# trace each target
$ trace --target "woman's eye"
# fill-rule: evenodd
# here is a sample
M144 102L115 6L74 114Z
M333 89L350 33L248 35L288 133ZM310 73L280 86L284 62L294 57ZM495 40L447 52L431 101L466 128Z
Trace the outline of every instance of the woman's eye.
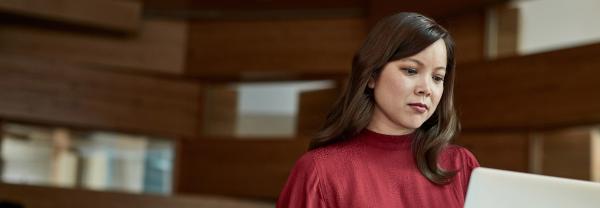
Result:
M402 68L403 71L409 75L417 74L417 70L414 68Z
M444 77L442 76L433 76L434 81L439 82L443 82L444 81Z

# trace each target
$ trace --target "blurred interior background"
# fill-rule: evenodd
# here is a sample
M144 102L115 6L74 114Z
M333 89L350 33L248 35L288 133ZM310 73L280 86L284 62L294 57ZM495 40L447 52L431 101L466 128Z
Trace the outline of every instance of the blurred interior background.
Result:
M27 207L51 208L60 207L272 207L295 161L306 149L311 136L316 132L347 78L352 57L373 24L380 18L399 11L414 11L433 17L450 31L457 43L456 103L462 123L462 131L455 141L471 150L483 166L600 182L600 21L600 0L459 0L453 1L315 0L225 0L219 1L165 0L0 0L0 201L17 203Z

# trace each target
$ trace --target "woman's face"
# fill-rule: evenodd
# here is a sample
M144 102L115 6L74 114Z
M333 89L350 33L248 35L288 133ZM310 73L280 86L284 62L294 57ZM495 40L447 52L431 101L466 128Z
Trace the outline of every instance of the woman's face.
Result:
M417 54L409 57L387 63L382 70L378 77L369 81L368 87L373 89L375 101L375 108L370 122L367 128L376 132L395 135L406 134L410 133L419 127L435 112L443 92L444 77L446 72L447 59L446 48L443 40L440 39Z

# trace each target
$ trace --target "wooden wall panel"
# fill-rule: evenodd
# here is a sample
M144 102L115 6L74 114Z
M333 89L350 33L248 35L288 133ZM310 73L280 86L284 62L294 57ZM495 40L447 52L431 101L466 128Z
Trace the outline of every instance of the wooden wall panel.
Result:
M458 136L455 143L468 149L476 156L481 166L486 167L523 172L529 172L530 156L529 135L525 133L488 133L464 132Z
M509 133L497 132L499 133L489 132L483 133L469 132L463 133L456 139L455 143L465 147L472 151L479 161L482 166L487 167L540 174L561 177L585 180L593 180L593 158L594 154L593 143L593 128L587 127L577 127L579 128L561 129L528 133L521 132Z
M0 183L0 201L8 201L20 204L27 208L79 208L83 207L90 208L104 208L108 207L115 208L129 208L133 207L146 208L163 208L167 207L188 208L209 207L232 208L264 208L273 207L272 203L243 200L231 198L217 197L197 196L193 197L189 196L165 196L151 195L131 194L111 192L103 192L74 189L55 188L34 186L5 184Z
M432 0L410 1L398 1L376 0L369 0L369 22L372 24L376 23L379 19L397 12L404 11L409 11L418 12L431 17L438 19L444 18L480 10L485 10L483 9L497 3L506 2L506 0L466 0L444 1Z
M590 146L591 152L591 180L593 181L600 182L600 129L597 127L591 131L591 142Z
M485 10L479 10L445 18L440 20L440 24L444 25L454 39L455 41L455 55L458 71L460 77L460 68L463 63L485 61L485 39L486 19Z
M183 22L160 20L145 20L141 25L140 33L136 35L124 36L117 36L98 33L87 33L52 29L14 24L7 24L0 26L0 52L18 54L25 56L47 58L86 64L92 64L114 69L139 71L153 73L176 74L182 74L185 63L187 24Z
M203 122L202 134L208 136L234 136L237 130L238 110L238 92L234 87L228 86L217 86L213 87L207 88L203 91Z
M591 166L592 156L591 139L592 133L590 128L578 128L576 129L558 130L541 133L540 138L542 139L541 156L542 161L541 166L542 174L547 175L570 178L585 180L591 180Z
M187 73L193 76L208 78L249 78L265 76L287 77L305 74L329 75L334 74L344 74L350 71L352 57L362 42L366 34L365 21L359 18L349 18L345 19L277 20L235 21L195 21L190 23L189 55Z
M169 136L196 136L199 128L200 109L200 87L196 84L190 82L168 79L132 75L112 72L74 65L68 65L53 61L38 60L27 57L11 56L3 53L0 57L0 81L2 102L0 102L0 117L16 120L30 121L105 129L120 130Z
M301 1L295 0L279 0L275 1L253 0L231 0L209 1L181 0L143 0L144 4L144 12L148 14L156 14L194 19L234 19L239 20L285 18L283 19L326 17L337 17L364 16L367 0L305 0Z
M332 108L334 103L340 94L340 90L336 88L332 88L334 89L329 89L310 91L300 93L299 98L299 107L297 119L297 134L303 136L307 137L312 138L322 126L324 123L328 113Z
M457 77L455 90L457 106L464 129L541 129L588 124L595 124L600 122L600 96L596 96L597 92L597 83L600 83L600 60L596 56L600 51L600 44L585 46L532 55L506 58L461 66Z
M496 34L496 57L505 57L518 55L518 44L520 17L520 13L518 8L507 5L503 5L497 7L493 9L495 13L497 23Z
M178 167L177 185L179 193L192 193L226 195L230 196L253 197L276 199L280 192L295 162L308 147L308 139L255 140L249 139L220 138L216 139L203 138L194 140L184 140L180 143Z
M140 2L127 0L87 0L83 1L79 0L2 0L0 3L0 12L5 12L53 21L70 23L90 27L94 27L122 32L134 32L138 30L142 19L142 5Z
M284 10L311 9L324 9L347 8L356 8L365 6L367 0L328 0L324 1L320 0L306 0L302 1L290 0L266 1L260 0L231 0L209 1L174 0L163 2L156 0L144 0L144 2L155 8L181 8L180 6L184 4L183 2L187 1L184 9L207 10Z

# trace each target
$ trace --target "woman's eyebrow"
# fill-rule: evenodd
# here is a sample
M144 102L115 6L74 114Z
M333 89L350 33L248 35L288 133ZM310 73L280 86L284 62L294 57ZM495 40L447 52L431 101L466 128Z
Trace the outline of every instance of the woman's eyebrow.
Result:
M423 62L420 61L416 59L410 58L409 58L405 59L405 60L413 62L420 66L424 66Z
M424 63L416 59L412 58L409 58L405 59L405 60L413 62L420 66L424 66ZM436 67L435 70L444 70L447 68L444 66L438 66L440 67Z

